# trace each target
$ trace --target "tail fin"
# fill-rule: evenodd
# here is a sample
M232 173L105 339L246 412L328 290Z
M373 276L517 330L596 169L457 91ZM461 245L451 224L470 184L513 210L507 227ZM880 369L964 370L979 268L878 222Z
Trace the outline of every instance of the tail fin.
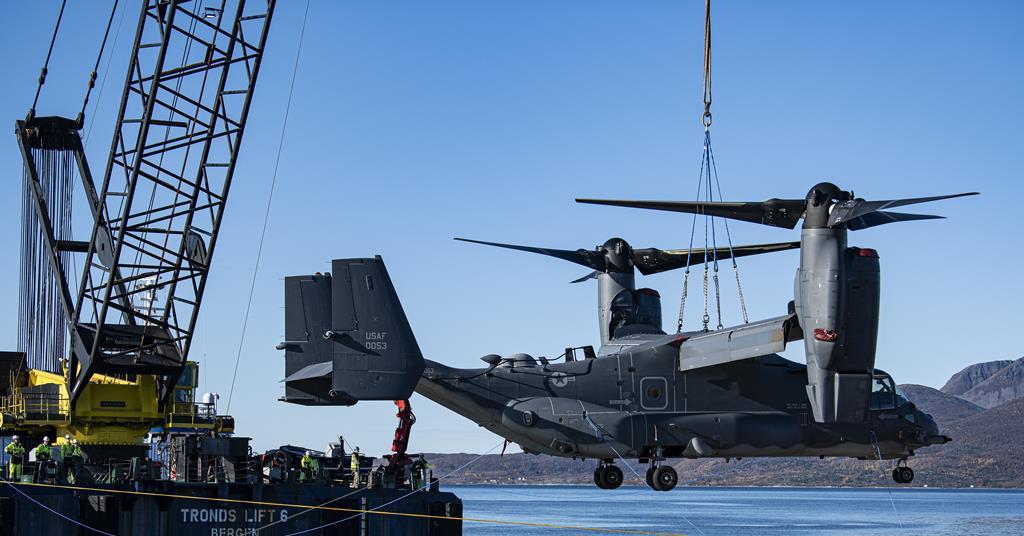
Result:
M361 400L397 400L410 398L424 369L424 360L382 259L378 256L373 258L333 260L333 274L287 277L285 281L286 341L277 346L285 351L286 392L283 401L307 405L352 405Z

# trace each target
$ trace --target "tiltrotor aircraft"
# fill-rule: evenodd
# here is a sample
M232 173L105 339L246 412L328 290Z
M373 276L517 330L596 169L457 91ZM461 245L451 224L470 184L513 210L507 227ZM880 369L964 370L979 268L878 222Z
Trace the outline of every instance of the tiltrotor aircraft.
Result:
M576 200L587 203L704 214L793 229L803 219L800 242L708 250L719 259L800 248L800 262L787 315L711 331L666 333L662 330L660 297L653 289L635 289L634 268L648 274L704 262L705 250L634 249L617 237L592 250L571 251L485 243L492 245L548 255L592 268L598 284L601 347L567 348L560 361L520 354L482 356L486 368L458 369L424 359L381 257L334 260L332 274L286 277L286 340L277 348L285 350L285 401L309 405L351 405L360 400L407 399L413 390L519 445L525 452L599 460L593 479L603 489L619 487L624 475L613 461L632 458L648 464L647 483L656 490L669 491L679 481L675 469L664 461L671 458L833 456L897 460L892 476L897 483L911 482L914 473L905 462L918 448L947 442L932 418L907 401L888 374L875 368L879 302L879 258L875 250L847 246L847 232L899 221L940 218L936 216L888 212L888 208L974 194L866 202L828 182L815 185L804 199L778 199L745 203ZM777 355L788 343L803 339L806 363L792 362Z

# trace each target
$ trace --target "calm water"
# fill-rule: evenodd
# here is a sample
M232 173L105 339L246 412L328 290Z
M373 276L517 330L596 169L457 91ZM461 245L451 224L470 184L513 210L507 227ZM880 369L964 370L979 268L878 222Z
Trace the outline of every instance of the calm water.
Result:
M445 486L463 498L466 517L521 521L663 533L717 536L743 534L872 534L983 535L1024 534L1024 491L909 489L892 490L878 489L720 488L685 487L665 494L638 487L623 487L615 492L580 486ZM512 534L519 536L546 534L600 534L575 529L555 530L548 528L466 523L463 532L469 536Z

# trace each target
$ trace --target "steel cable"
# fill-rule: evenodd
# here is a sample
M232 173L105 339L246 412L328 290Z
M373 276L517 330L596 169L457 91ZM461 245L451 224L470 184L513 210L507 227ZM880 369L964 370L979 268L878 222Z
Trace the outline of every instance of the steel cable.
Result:
M293 69L277 151L259 242L256 259L254 265L242 328L225 412L230 413L230 409L237 377L238 369L252 304L256 281L258 275L273 198L275 190L292 101L308 19L310 2L307 0L298 42Z
M114 0L106 28L102 39L100 48L94 65L89 77L87 85L87 89L78 118L79 126L84 122L85 113L88 102L97 77L97 71L103 55L118 5L118 0Z
M67 0L62 0L61 6L59 11L57 20L55 24L44 65L41 69L37 87L31 108L29 112L30 117L35 115L35 110L42 88L45 83L48 72L48 66L61 23Z

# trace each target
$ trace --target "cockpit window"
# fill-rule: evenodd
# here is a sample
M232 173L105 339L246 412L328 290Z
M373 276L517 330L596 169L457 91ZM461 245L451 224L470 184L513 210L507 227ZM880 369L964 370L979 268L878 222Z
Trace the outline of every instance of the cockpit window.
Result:
M899 407L909 403L909 399L905 393L899 385L896 385L895 388L896 399L896 403L897 407Z
M893 409L908 403L908 400L902 390L893 383L892 377L885 373L873 375L872 392L870 402L870 410L880 410Z

